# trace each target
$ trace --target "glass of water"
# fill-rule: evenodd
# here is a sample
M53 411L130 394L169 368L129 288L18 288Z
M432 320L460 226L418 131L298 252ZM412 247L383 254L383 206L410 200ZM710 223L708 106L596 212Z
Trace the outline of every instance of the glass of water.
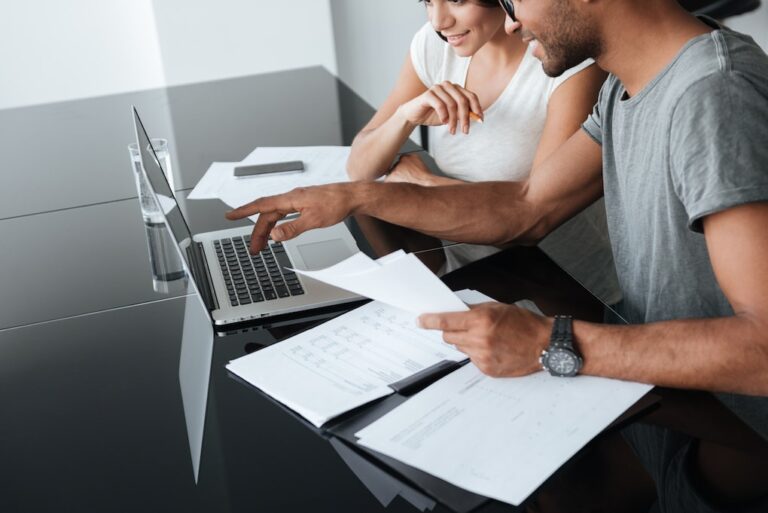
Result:
M151 266L153 286L156 291L162 293L170 293L172 284L186 277L185 272L172 236L165 225L161 207L156 201L150 190L146 176L143 170L137 143L131 143L128 148L132 163L134 178L146 231L148 252ZM168 142L164 139L151 139L150 143L171 187L172 192L174 190L170 156L168 149Z
M160 209L150 191L143 172L140 158L140 154L137 143L132 143L127 146L133 166L135 182L140 201L141 209L145 222L152 224L162 224L163 220ZM167 139L153 138L150 142L160 164L170 185L172 191L175 190L169 149Z

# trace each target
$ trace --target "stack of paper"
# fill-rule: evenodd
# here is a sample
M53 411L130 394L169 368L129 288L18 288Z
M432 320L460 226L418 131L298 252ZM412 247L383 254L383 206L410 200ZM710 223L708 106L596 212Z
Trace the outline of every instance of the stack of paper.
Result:
M595 377L555 378L543 372L516 378L490 378L470 363L438 381L356 434L360 444L410 465L472 492L516 505L523 501L572 456L651 389L649 385Z
M347 181L346 164L351 147L322 146L320 147L259 147L240 162L214 162L200 181L189 195L187 199L219 199L231 207L235 208L261 197L287 192L297 187ZM304 163L304 172L270 174L248 177L234 177L234 167L273 163L299 160Z
M467 356L443 342L439 332L424 330L417 327L415 315L378 302L371 302L366 305L284 341L231 362L226 368L298 413L318 428L334 417L394 392L390 385L443 361L463 361Z

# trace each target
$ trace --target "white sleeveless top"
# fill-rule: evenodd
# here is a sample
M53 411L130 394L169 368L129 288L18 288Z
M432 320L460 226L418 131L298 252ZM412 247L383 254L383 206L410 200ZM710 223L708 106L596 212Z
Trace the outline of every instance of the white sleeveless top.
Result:
M558 86L593 63L590 59L554 79L546 75L539 60L533 56L529 46L516 72L500 96L483 113L485 123L472 122L469 134L451 135L445 126L429 127L429 151L439 167L447 176L469 182L509 180L523 180L529 175L546 120L549 99ZM601 200L553 232L540 243L541 249L601 299L611 305L621 299L607 232L604 204ZM444 81L465 85L471 57L458 57L449 45L438 37L431 25L427 22L412 39L410 55L416 74L427 88ZM499 250L489 246L459 246L446 251L448 272Z

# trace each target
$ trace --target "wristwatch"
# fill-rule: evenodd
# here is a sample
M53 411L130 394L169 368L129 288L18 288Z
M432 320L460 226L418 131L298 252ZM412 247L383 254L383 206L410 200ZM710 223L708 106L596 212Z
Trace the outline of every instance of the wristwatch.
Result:
M558 377L571 377L577 375L583 366L583 359L574 346L573 341L572 317L557 315L554 319L554 323L548 348L542 352L539 360L542 368L550 373L550 375Z

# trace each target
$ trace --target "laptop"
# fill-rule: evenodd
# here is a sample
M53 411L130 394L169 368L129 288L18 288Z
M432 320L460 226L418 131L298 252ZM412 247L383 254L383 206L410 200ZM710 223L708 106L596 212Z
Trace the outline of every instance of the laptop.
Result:
M135 107L132 108L136 139L146 182L162 212L165 223L216 325L222 326L361 300L360 296L295 273L290 269L313 270L328 267L358 253L358 248L348 228L342 223L327 228L309 231L289 241L277 242L270 240L266 248L256 255L251 255L248 250L252 227L241 227L192 235L161 166L150 144L150 139Z

